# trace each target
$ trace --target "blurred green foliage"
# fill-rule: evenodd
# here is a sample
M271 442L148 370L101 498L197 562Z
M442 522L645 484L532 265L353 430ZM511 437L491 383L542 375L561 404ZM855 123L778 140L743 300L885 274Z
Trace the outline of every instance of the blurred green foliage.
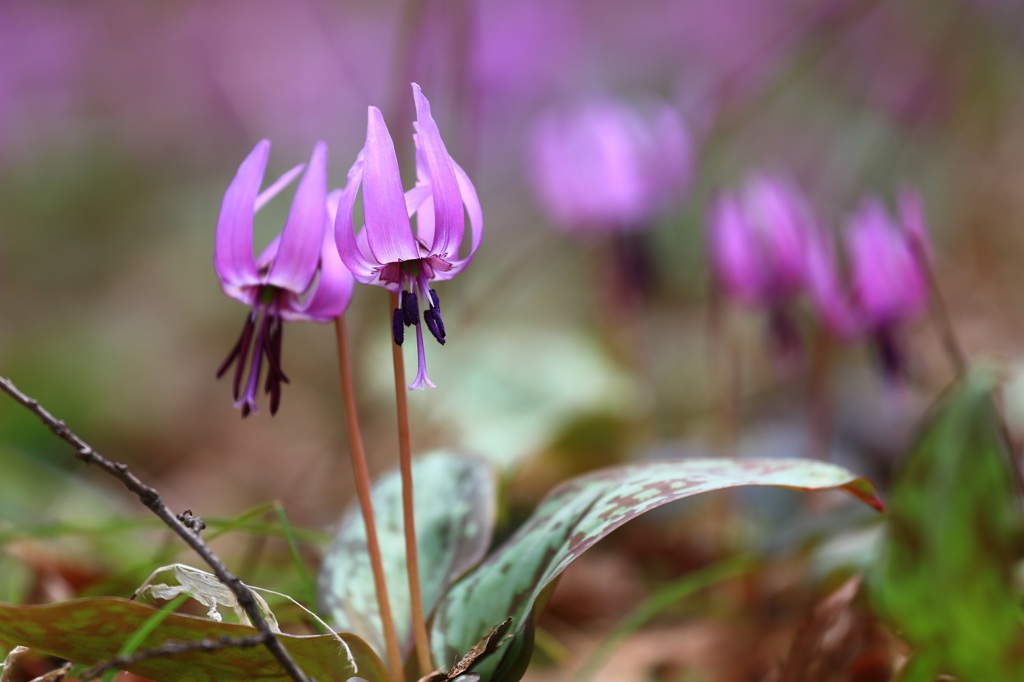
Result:
M1014 581L1014 566L1020 555L1021 516L1012 493L1007 444L999 426L991 395L994 379L988 371L973 370L944 398L902 467L890 497L888 543L878 568L877 595L883 609L915 650L903 679L916 681L933 680L938 673L952 674L961 680L1012 681L1024 678L1024 628L1021 621L1020 596Z

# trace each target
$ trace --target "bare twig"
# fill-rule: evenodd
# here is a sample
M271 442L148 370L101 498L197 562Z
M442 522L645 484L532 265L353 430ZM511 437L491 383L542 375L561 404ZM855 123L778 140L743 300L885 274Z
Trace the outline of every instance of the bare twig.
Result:
M182 642L171 640L151 649L145 649L121 656L117 656L82 673L82 680L93 680L109 670L121 670L125 667L143 660L165 656L172 656L193 651L217 651L228 648L248 649L263 644L264 640L262 635L254 635L250 637L219 637L215 639L204 639L194 642Z
M109 670L120 670L131 664L158 657L169 657L183 653L196 652L213 652L227 648L250 648L265 644L265 638L262 634L246 637L234 637L206 638L196 641L184 641L170 640L158 647L138 651L132 654L115 657L84 672L81 677L82 680L90 680L98 677Z
M56 418L36 400L21 392L10 379L0 376L0 388L17 402L36 415L53 433L76 449L76 457L84 463L96 465L121 482L149 509L190 546L211 568L218 579L236 595L239 603L260 634L257 638L260 643L264 644L290 677L297 682L306 682L307 678L291 657L278 637L272 632L251 591L238 577L232 574L201 538L195 529L184 523L165 505L157 491L144 483L128 469L126 464L109 460L104 457L72 431L63 421Z

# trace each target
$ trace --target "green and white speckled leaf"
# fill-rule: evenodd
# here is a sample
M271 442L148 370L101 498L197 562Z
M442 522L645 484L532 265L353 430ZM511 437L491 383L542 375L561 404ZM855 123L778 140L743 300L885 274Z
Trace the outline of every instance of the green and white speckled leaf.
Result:
M85 665L93 665L114 658L128 639L159 611L151 606L118 598L105 597L84 599L41 606L16 606L0 604L0 644L27 646L34 650ZM264 646L249 648L226 648L213 652L197 651L139 661L128 666L127 670L154 681L195 682L219 682L225 680L286 680L290 678ZM334 635L304 636L278 635L286 649L306 675L322 682L344 682L357 674L370 682L388 682L386 667L371 648L356 636L342 633L343 646ZM170 640L185 642L224 637L246 637L258 634L257 629L244 625L225 623L179 614L169 614L142 642L138 651L154 648Z
M532 647L532 612L558 576L581 554L623 524L661 505L700 493L742 486L771 486L808 490L844 489L877 509L883 508L870 482L836 466L818 461L795 459L751 460L701 459L681 461L648 463L602 470L567 482L548 495L530 519L486 561L453 586L438 607L431 633L433 656L438 661L455 660L477 642L483 633L510 616L514 618L515 638L472 670L491 682L509 682L521 678Z
M490 544L494 522L495 494L494 472L489 464L480 459L440 452L413 458L416 525L424 610L429 616L451 583L481 560ZM357 633L379 652L385 650L362 516L356 503L343 516L336 538L325 557L319 581L320 597L328 621L338 629ZM399 639L405 655L411 650L412 642L401 501L401 483L398 471L392 471L373 486L373 503L390 599Z

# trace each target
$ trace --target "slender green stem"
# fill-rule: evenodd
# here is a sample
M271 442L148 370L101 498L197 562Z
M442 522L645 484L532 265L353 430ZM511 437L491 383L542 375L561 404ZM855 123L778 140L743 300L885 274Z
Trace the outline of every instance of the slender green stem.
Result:
M411 441L404 362L401 346L392 343L393 356L402 490L403 523L410 598L411 626L413 631L420 673L426 677L433 669L431 662L419 577L419 569L415 525ZM388 310L390 323L391 311L398 308L398 293L390 293Z
M367 539L367 549L369 554L384 637L388 663L393 679L401 681L403 676L402 658L389 599L372 503L370 479L356 409L351 369L351 362L347 334L343 316L339 316L335 321L341 381L353 471L358 499L364 522Z

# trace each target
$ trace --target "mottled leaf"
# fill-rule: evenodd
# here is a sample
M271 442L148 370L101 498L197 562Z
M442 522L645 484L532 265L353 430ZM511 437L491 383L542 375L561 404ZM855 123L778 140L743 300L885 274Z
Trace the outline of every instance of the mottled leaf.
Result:
M442 452L415 457L413 464L417 540L424 610L429 615L452 582L481 560L491 540L494 521L495 494L494 473L484 460ZM338 629L355 632L380 652L385 650L362 516L356 503L344 515L335 539L325 557L320 579L320 599L329 622ZM401 483L398 471L392 471L373 486L374 510L392 610L403 652L408 653L412 646L401 498Z
M981 371L972 372L940 403L906 460L894 484L889 512L887 550L881 554L877 595L884 611L895 621L902 635L919 649L919 668L955 675L962 680L1024 680L1024 629L1020 625L1012 571L1016 557L1014 534L1018 519L1013 505L1008 452L990 395L993 378ZM927 671L917 677L929 680Z
M10 646L21 645L81 664L94 665L117 656L124 642L158 611L153 607L132 601L110 597L83 599L42 606L16 606L0 604L0 642ZM250 648L226 648L213 652L188 652L169 657L151 658L127 666L127 670L158 682L217 682L225 680L285 680L289 678L263 645ZM354 635L343 632L340 636L347 648L333 635L306 636L278 635L289 653L308 676L321 682L332 681L342 682L357 674L370 682L387 682L385 665L366 643ZM138 651L155 648L168 641L186 642L225 637L248 637L259 633L253 627L235 624L221 623L182 614L170 614L142 642Z
M796 459L758 460L709 459L648 463L603 470L567 482L552 492L531 517L502 547L452 588L438 607L431 633L433 654L436 661L456 661L489 629L510 615L514 620L515 637L500 650L473 670L485 679L504 682L521 678L532 648L532 612L561 573L586 550L623 524L661 505L704 492L749 485L773 486L811 490L842 488L877 508L882 508L871 484L839 467L822 462Z

